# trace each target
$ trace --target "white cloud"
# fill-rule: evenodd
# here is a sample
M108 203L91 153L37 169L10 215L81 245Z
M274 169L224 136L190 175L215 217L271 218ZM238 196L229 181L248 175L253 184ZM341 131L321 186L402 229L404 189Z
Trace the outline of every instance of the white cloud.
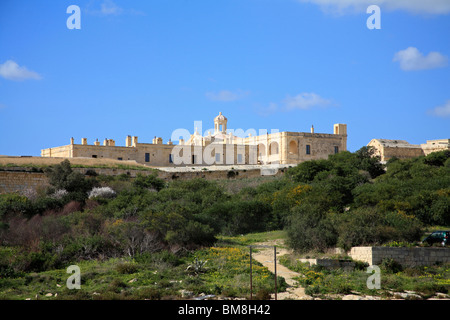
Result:
M19 81L23 80L32 79L38 80L42 77L37 73L33 71L28 70L26 67L20 66L15 62L11 60L7 60L4 64L0 64L0 76L6 79L11 80Z
M402 70L409 71L430 69L443 67L447 66L448 58L438 52L431 52L425 57L416 47L410 47L402 51L397 52L394 56L393 61L397 62L398 61Z
M323 98L319 95L315 93L301 93L293 97L288 96L284 101L287 110L291 110L295 109L306 110L316 107L323 107L331 105L332 101L328 99Z
M93 9L91 4L86 5L88 6L84 10L84 12L88 14L100 16L116 16L125 14L130 15L141 15L141 16L145 15L145 13L141 11L133 9L125 9L119 6L111 0L105 0L100 4L100 8L97 7Z
M218 92L208 92L205 94L208 99L214 101L218 101L227 102L239 100L249 94L250 93L246 91L246 92L239 90L235 92L234 92L227 90L222 90Z
M430 113L428 114L434 115L440 117L450 117L450 100L447 100L445 104L441 106L436 107L428 112Z
M334 106L336 105L331 99L326 99L315 93L311 92L304 92L292 97L288 95L281 103L276 103L272 102L266 107L258 107L257 113L262 116L268 116L274 113L279 112L289 112L295 110L309 110L315 108L324 108Z
M106 0L101 4L101 8L100 12L104 15L118 15L122 13L123 13L123 9L118 6L110 0Z
M365 12L368 6L373 5L378 5L383 10L393 11L400 10L416 14L450 14L450 0L297 0L300 2L318 4L324 12L336 14L342 14L354 12Z

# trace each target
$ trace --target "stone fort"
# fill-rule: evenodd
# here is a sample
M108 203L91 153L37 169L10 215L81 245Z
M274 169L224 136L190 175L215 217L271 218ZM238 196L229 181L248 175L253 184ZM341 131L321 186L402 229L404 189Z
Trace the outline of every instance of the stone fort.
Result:
M271 164L286 165L295 165L304 161L316 159L327 159L329 155L347 150L347 124L334 124L333 133L315 133L312 126L310 132L274 132L256 135L249 133L242 137L234 134L233 130L227 129L228 120L221 112L214 119L214 132L209 132L204 136L198 132L197 127L194 133L179 139L176 145L170 139L165 145L162 138L156 136L151 143L140 143L137 136L126 136L125 146L116 146L115 141L111 139L105 139L101 145L98 140L89 145L86 138L81 138L81 144L74 144L74 138L70 138L70 144L41 150L41 157L80 158L106 158L118 160L130 160L142 164L155 167L209 166L214 165L267 165Z
M404 140L378 139L372 139L367 145L373 147L375 151L375 155L379 156L381 161L383 162L395 157L401 159L405 159L422 156L425 156L433 152L445 150L450 150L450 139L427 140L426 143L418 144L411 144Z

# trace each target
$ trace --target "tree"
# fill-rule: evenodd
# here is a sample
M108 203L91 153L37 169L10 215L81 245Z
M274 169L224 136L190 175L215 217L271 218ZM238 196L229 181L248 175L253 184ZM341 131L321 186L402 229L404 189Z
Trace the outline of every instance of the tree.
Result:
M157 173L153 173L153 174L146 176L141 175L143 174L137 174L137 175L133 182L133 185L138 188L155 189L153 190L159 191L165 187L165 181L157 177Z
M49 179L49 183L57 190L63 189L70 193L78 193L84 196L81 198L87 198L87 192L91 190L94 184L94 180L87 180L84 175L78 172L72 170L69 160L66 160L57 165L51 166L45 169L45 173Z
M424 163L428 165L435 166L443 166L445 162L449 159L450 159L450 150L445 150L437 152L433 152L426 156L423 160Z
M295 250L299 252L306 252L312 250L316 250L323 251L327 248L335 246L338 238L338 234L330 217L322 212L322 210L313 205L308 204L294 208L292 214L289 218L287 229L288 245Z

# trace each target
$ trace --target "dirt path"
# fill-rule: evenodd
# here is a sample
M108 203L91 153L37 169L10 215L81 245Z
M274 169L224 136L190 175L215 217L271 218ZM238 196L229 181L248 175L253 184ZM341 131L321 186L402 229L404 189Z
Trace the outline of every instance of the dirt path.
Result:
M282 240L273 240L262 243L254 244L257 245L271 246L273 247L265 248L258 248L259 252L255 252L252 254L253 260L254 259L262 264L266 267L272 272L274 272L274 251L273 246L278 246L277 247L277 275L283 277L288 285L287 291L283 292L279 292L277 295L277 299L280 300L288 299L293 300L310 300L313 298L310 296L305 294L304 288L298 286L297 282L292 278L298 277L300 274L296 272L292 271L285 267L279 264L279 258L284 255L291 252L285 248L279 247L284 245ZM272 296L274 299L274 294Z

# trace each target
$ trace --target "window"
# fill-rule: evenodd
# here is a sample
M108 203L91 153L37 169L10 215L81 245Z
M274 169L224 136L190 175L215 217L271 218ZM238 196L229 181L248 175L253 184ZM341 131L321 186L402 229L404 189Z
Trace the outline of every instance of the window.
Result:
M169 163L173 163L173 161L172 154L169 154Z
M311 154L311 146L310 145L306 145L306 154L309 155Z
M192 155L192 164L195 164L196 162L196 155Z
M216 153L215 156L215 160L216 162L220 162L220 153Z
M123 158L121 157L119 157L118 160L123 160Z
M97 158L97 155L92 155L92 158Z
M150 154L149 153L145 153L145 162L149 162L150 160Z
M339 151L339 148L340 147L336 146L334 148L334 152L336 155Z
M242 158L242 154L238 154L237 157L237 161L239 164L243 163Z
M289 153L292 154L297 154L298 152L297 147L298 149L296 141L291 141L289 144Z

